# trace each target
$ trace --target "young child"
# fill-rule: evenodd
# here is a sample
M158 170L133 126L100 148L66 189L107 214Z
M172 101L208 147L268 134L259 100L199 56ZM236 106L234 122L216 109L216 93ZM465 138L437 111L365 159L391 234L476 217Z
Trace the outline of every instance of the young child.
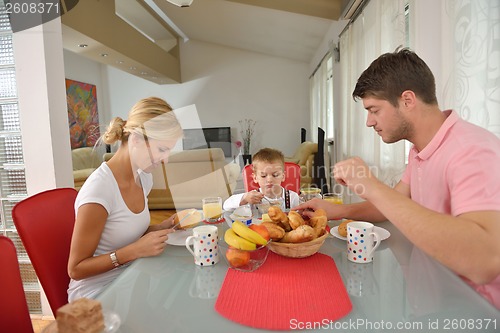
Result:
M284 167L285 165L283 153L275 149L269 148L263 148L252 157L253 177L254 182L259 184L259 190L253 190L248 192L233 195L225 201L223 207L225 211L237 209L235 208L248 204L253 205L280 202L282 211L287 211L293 207L299 205L299 195L293 191L284 189L281 185L285 178Z

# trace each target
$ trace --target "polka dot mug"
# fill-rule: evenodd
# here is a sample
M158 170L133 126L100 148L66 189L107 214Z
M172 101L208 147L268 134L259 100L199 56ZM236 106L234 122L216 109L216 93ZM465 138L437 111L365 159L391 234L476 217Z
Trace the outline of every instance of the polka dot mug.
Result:
M217 226L209 225L195 227L193 230L193 235L186 238L185 246L194 257L194 264L201 266L208 266L215 265L219 261L218 240L218 230Z
M374 225L367 222L354 221L347 224L347 259L356 263L368 263L373 261L373 253L380 244L380 237L374 230Z

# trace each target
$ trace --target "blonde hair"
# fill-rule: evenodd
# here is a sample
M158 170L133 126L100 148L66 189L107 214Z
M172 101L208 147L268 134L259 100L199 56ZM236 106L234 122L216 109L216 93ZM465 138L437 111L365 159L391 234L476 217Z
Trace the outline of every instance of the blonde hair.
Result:
M131 133L141 134L150 139L163 140L169 140L182 137L182 129L171 106L167 102L160 98L156 97L150 97L139 100L131 109L125 122L121 117L116 117L111 121L102 137L102 141L107 144L112 144L120 140L125 143Z
M281 164L284 170L284 166L285 162L283 153L281 151L271 148L263 148L253 155L252 160L253 171L255 172L256 170L256 164L260 162L271 163L277 163L275 162L281 163Z

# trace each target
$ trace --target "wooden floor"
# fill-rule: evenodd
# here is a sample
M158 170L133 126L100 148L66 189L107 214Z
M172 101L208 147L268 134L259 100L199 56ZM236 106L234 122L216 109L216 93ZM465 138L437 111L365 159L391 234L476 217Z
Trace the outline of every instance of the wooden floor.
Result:
M52 323L53 321L54 320L40 319L32 319L32 323L33 327L35 333L41 333L45 327Z
M150 211L151 219L151 224L156 224L160 223L175 213L175 210L152 210ZM32 321L33 326L34 330L35 333L41 333L45 327L53 322L53 320L48 319L36 318L34 318L39 316L33 316Z

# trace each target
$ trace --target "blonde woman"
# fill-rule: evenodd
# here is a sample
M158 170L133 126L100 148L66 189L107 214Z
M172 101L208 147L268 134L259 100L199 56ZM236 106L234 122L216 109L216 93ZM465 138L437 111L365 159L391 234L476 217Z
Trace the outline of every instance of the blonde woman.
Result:
M165 248L173 218L169 218L158 225L150 226L150 217L147 205L147 196L152 187L152 177L150 172L163 161L167 161L170 151L182 136L182 130L169 104L160 98L152 97L140 100L133 106L126 121L117 116L112 120L101 140L108 145L120 141L120 146L111 159L103 164L90 175L79 192L75 204L76 218L69 257L68 272L71 278L68 291L68 301L83 297L94 298L123 271L124 265L138 258L159 255Z

